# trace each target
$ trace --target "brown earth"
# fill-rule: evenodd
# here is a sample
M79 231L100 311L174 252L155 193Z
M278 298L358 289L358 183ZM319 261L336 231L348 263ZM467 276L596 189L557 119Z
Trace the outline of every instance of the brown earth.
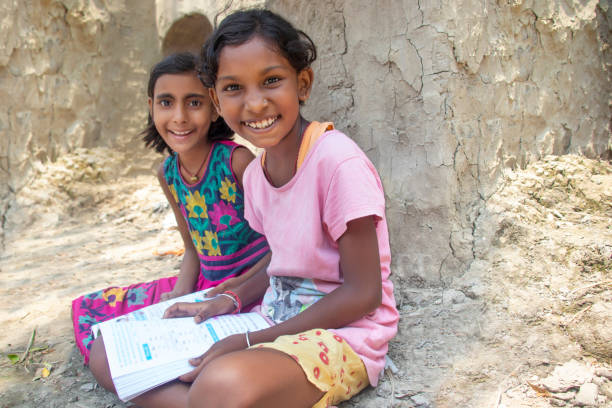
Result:
M401 315L399 334L392 343L390 355L398 370L387 369L379 388L367 390L344 406L365 407L539 407L584 405L581 383L595 384L594 406L611 407L612 389L609 373L612 354L612 332L612 167L609 163L576 156L547 157L523 170L506 172L496 193L488 198L475 226L475 260L468 271L448 288L414 288L395 276L397 302ZM28 187L22 190L5 223L4 251L0 258L0 296L2 300L0 342L0 407L122 407L127 405L97 386L74 346L69 305L75 296L110 285L122 285L177 273L180 257L156 254L181 248L180 236L173 226L172 215L153 175L128 176L123 154L102 149L76 151L37 171ZM562 365L575 363L591 375L588 379L573 378L574 383L563 393L550 386ZM7 355L22 356L35 329L35 339L25 361L12 364ZM51 373L42 379L44 367Z

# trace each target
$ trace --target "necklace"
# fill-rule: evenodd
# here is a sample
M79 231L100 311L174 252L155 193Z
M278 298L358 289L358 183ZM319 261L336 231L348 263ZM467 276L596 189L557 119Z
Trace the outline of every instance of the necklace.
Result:
M196 172L192 174L185 166L180 160L180 157L177 156L179 165L188 175L189 176L189 180L192 184L198 180L198 175L207 160L207 156L204 157L204 159Z

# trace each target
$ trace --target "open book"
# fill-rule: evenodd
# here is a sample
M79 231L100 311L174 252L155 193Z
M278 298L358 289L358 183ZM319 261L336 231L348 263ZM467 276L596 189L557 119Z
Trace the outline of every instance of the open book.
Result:
M198 297L202 300L202 293L186 295L192 299L179 298L164 302L168 305L157 304L99 324L93 328L96 335L102 333L111 374L117 394L123 401L127 401L145 392L170 381L194 369L188 362L189 358L198 357L206 351L217 341L230 335L250 331L254 331L269 327L269 323L260 315L255 313L216 316L197 325L192 317L168 319L160 319L164 311L169 305L178 301L195 301Z
M140 321L162 319L164 313L166 309L175 303L182 302L200 302L212 299L205 297L210 288L202 290L154 304L148 306L138 310L108 320L91 326L91 330L95 339L100 334L100 326L109 322L118 321L133 320Z

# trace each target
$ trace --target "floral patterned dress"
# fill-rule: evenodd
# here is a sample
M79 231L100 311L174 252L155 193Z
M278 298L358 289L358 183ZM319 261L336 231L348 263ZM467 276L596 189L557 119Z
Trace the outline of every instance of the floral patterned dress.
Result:
M206 170L202 178L194 184L187 183L180 174L177 154L170 155L164 162L164 175L171 193L187 223L192 240L200 261L200 274L194 291L212 287L231 277L239 275L260 260L270 250L264 237L251 229L244 217L244 197L231 168L231 156L238 144L228 141L218 141L213 143L207 161ZM158 302L162 293L171 291L176 281L176 277L169 277L154 281L134 284L127 287L111 287L79 297L72 302L72 315L76 344L88 363L89 351L93 337L91 330L92 325L133 311Z

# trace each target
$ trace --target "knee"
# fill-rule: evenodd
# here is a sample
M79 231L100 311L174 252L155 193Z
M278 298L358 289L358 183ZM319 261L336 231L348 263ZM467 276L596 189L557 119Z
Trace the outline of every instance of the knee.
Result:
M243 408L252 407L257 399L255 394L245 382L245 368L237 356L227 355L218 358L207 364L190 388L188 396L188 408L195 408L204 407Z
M106 389L110 391L115 392L105 350L104 343L102 337L97 337L94 341L91 348L90 355L89 366L92 373L99 384Z

